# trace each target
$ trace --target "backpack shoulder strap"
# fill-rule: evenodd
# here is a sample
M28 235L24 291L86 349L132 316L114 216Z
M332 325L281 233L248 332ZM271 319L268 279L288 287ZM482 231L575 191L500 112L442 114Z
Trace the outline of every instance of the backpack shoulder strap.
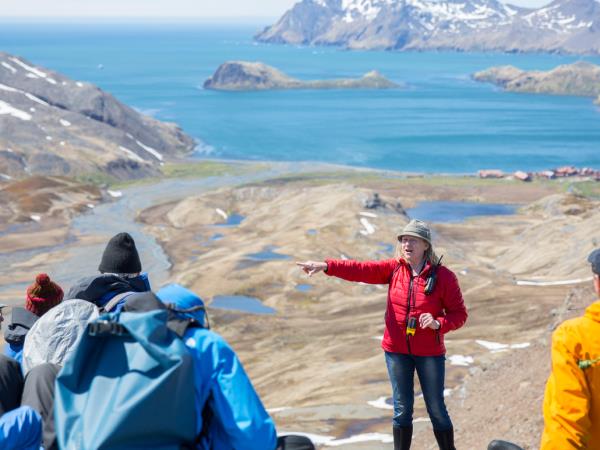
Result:
M204 305L199 305L186 309L180 309L171 303L167 303L166 307L169 311L169 318L166 326L181 338L183 337L187 329L194 327L210 329L210 326ZM191 317L183 317L182 314L188 314L198 311L205 311L205 317L206 325Z
M101 312L110 312L124 299L130 295L136 293L133 291L128 291L118 294L113 297L101 308Z

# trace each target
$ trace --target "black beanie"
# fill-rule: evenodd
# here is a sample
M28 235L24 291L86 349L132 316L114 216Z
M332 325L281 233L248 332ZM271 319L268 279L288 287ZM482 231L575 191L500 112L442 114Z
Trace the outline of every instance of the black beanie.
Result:
M127 233L119 233L110 239L104 251L98 270L103 273L128 274L138 273L142 270L139 256L133 238Z

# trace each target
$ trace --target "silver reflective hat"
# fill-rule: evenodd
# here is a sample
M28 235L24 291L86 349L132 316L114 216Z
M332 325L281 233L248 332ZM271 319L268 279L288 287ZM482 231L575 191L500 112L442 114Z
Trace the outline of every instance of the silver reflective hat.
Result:
M2 308L9 306L6 304L0 303L0 310L4 309Z
M413 236L422 239L426 241L431 245L431 232L428 225L424 222L419 220L413 219L407 224L397 238L401 239L402 236Z

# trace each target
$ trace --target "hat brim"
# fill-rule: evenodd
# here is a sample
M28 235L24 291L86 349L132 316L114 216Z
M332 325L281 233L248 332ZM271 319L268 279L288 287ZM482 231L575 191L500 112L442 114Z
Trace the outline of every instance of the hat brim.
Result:
M0 310L3 308L7 307L10 305L0 303Z
M428 239L427 239L415 232L408 231L406 232L402 232L402 233L398 235L398 240L402 240L400 239L404 236L409 236L416 237L430 244L431 246L431 241Z

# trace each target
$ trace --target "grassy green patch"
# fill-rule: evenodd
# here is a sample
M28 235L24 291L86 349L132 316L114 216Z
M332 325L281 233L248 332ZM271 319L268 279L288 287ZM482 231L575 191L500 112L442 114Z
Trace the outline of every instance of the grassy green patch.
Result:
M83 184L90 184L96 186L110 186L119 181L115 178L102 172L91 172L76 176L75 180Z
M162 168L162 176L141 178L142 179L120 180L101 172L91 172L77 176L76 180L82 183L105 187L107 186L114 189L122 189L128 187L154 183L158 181L162 178L203 178L212 176L239 175L268 169L269 165L262 163L233 163L214 161L185 161L187 162L169 163L165 164Z
M581 181L569 183L565 183L565 190L570 190L578 194L582 195L591 199L600 199L600 182L588 180L589 181Z
M409 175L390 172L341 170L339 171L307 172L298 174L287 174L252 184L262 184L279 185L308 182L314 185L320 185L335 182L345 182L368 186L371 183L379 183L383 181L390 187L408 185L420 185L434 187L482 187L505 186L524 186L539 185L549 187L555 186L556 191L560 190L555 181L538 179L528 183L512 179L482 179L476 176L456 175Z
M144 178L127 180L122 180L116 181L108 187L114 189L124 189L128 187L151 184L160 180L161 177L148 177Z
M166 178L197 178L214 176L233 175L237 175L265 169L269 166L265 164L253 164L231 163L216 161L203 161L199 162L171 163L165 165L162 170Z
M397 177L391 177L386 173L366 171L347 171L341 170L339 171L322 171L312 172L290 173L256 182L249 183L245 186L270 185L284 185L289 184L310 182L312 186L328 184L334 182L364 183L370 181L378 181L392 179Z

